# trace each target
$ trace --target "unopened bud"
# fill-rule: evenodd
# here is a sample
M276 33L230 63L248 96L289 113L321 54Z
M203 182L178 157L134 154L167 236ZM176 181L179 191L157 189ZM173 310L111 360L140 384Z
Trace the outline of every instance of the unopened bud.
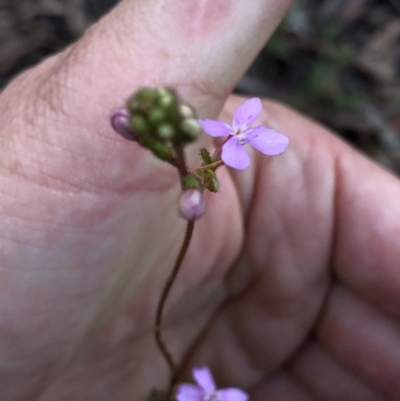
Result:
M113 129L123 137L127 139L132 141L136 140L136 136L130 127L130 115L127 109L123 108L116 111L112 114L111 119L111 124Z
M152 151L154 155L163 160L173 164L174 158L173 149L176 147L182 147L189 143L194 141L199 135L201 131L201 127L194 117L194 110L189 106L182 103L176 91L172 88L167 87L161 88L153 88L145 87L139 89L127 102L125 111L113 118L113 127L124 136L132 139L132 132L140 145Z
M195 115L194 110L189 106L185 104L181 104L179 107L179 111L180 115L184 118L193 118Z
M157 135L159 139L163 140L167 140L173 138L175 131L174 127L170 124L162 124L164 125L160 125L157 130Z
M202 191L195 189L190 189L184 191L181 195L178 208L180 216L186 220L195 220L200 218L203 216L205 209L205 200Z
M131 118L130 125L131 127L134 131L139 133L140 135L147 134L151 131L149 125L143 116L139 115L135 115Z
M127 107L132 114L133 115L139 112L145 112L149 110L156 105L157 99L158 97L156 91L152 88L143 87L136 92L127 102Z
M177 95L175 91L171 88L159 88L157 92L159 96L158 101L161 107L163 108L167 108L171 106L175 103L177 102Z
M172 151L169 146L149 136L144 136L139 138L139 143L143 146L147 148L156 156L160 159L164 161L170 162L172 161L174 157Z
M189 118L187 118L182 121L180 128L182 132L188 139L193 140L197 139L200 134L202 130L200 125L195 119Z
M167 117L165 111L158 108L156 108L149 111L149 115L148 117L150 122L153 126L157 126L167 120Z

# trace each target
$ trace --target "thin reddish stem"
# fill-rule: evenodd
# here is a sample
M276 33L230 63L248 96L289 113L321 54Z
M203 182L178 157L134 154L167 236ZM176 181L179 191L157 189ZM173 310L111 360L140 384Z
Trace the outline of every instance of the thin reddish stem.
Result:
M195 220L189 220L186 227L185 236L179 253L172 271L167 279L160 298L157 309L154 331L156 342L158 347L162 353L170 369L170 392L177 382L178 366L171 354L168 350L162 338L162 332L163 314L168 296L175 281L189 246L193 233L195 224Z
M225 144L232 136L233 135L229 135L224 141L215 151L212 155L212 159L216 159L219 158L222 152L222 149Z
M168 277L163 288L159 302L158 302L154 329L154 333L157 346L164 357L170 369L170 383L168 391L168 399L171 397L173 389L177 382L179 372L177 363L175 362L162 337L163 317L166 303L169 295L183 262L192 238L195 224L195 220L189 220L187 223L185 234L182 245L171 273ZM176 158L175 160L181 181L189 173L186 162L184 151L182 147L175 147L174 149Z

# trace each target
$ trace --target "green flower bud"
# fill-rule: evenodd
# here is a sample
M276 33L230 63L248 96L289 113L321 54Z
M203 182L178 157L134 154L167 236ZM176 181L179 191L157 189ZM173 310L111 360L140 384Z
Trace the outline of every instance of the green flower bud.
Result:
M164 161L171 162L174 158L173 152L172 151L169 146L151 137L146 136L148 137L143 137L140 141L141 145L149 149L156 156L160 159Z
M127 107L131 113L131 114L135 114L135 112L142 111L146 111L155 106L158 96L156 90L151 88L142 88L136 92L129 100L127 104Z
M189 106L185 104L181 104L179 107L179 112L181 116L181 117L186 118L191 118L195 117L195 114L193 109Z
M202 130L200 125L195 119L191 118L187 118L182 121L182 122L180 126L180 130L185 137L186 138L190 141L197 139L200 134Z
M144 117L140 115L133 115L130 122L130 126L133 131L138 133L138 135L143 135L149 133L150 129L149 125Z
M174 105L178 103L178 98L176 93L173 89L169 88L161 88L157 90L158 98L158 103L162 108L167 109Z
M156 127L167 120L167 116L164 110L158 109L160 108L156 108L151 110L150 109L148 119L151 124L152 125Z
M173 138L175 133L175 128L170 124L163 124L157 128L157 137L162 140L168 140Z
M180 102L177 92L173 88L141 88L128 100L127 105L128 113L131 117L129 127L135 133L136 139L141 145L151 150L155 155L163 160L172 161L174 160L172 149L174 147L182 146L197 139L201 132L201 128L195 117L195 111L189 106Z
M167 146L160 143L156 143L158 144L151 149L150 149L153 153L156 156L160 159L167 162L171 162L174 158L173 154L170 148Z

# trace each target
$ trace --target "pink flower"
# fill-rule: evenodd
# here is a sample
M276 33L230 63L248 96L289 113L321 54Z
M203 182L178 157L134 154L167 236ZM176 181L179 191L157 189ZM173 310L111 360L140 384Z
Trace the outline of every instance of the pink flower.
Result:
M197 384L182 384L178 386L176 397L176 401L248 401L249 397L246 393L239 389L235 388L230 388L219 390L217 390L213 377L210 371L207 367L198 367L193 369L193 378Z
M203 193L198 189L189 189L184 191L181 195L179 202L178 209L180 216L186 220L199 219L203 216L205 210L206 204Z
M249 144L264 154L270 156L277 155L283 152L289 144L288 138L274 130L265 127L261 125L251 129L251 126L260 116L262 109L262 104L259 98L253 98L240 105L234 116L232 127L226 124L218 121L205 119L199 121L205 133L213 137L229 136L222 146L222 151L221 158L225 164L239 170L245 170L250 164L250 158L243 146Z

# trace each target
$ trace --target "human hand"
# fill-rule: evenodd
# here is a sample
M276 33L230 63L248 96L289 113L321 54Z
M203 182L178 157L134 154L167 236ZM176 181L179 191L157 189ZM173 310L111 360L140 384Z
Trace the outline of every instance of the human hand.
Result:
M251 9L246 1L209 1L196 4L182 0L156 1L126 0L72 47L16 79L1 95L1 176L3 192L0 205L1 258L0 347L0 383L2 400L109 400L144 399L152 386L162 387L167 381L166 367L154 345L152 332L155 304L178 251L185 224L177 218L176 203L179 192L175 171L135 145L116 136L109 127L108 116L140 85L170 85L177 88L184 99L196 106L203 117L214 117L240 76L278 23L290 1L254 0ZM175 356L181 360L191 347L191 362L211 365L220 384L243 386L258 399L333 399L344 380L355 377L342 399L385 392L388 400L400 395L395 385L397 312L396 262L398 258L396 212L400 192L398 181L313 124L278 105L267 103L263 121L291 138L288 152L275 160L256 156L250 168L241 174L221 169L222 193L209 196L207 213L196 227L195 236L169 302L165 334ZM332 360L352 373L340 378L341 367L329 381L325 372ZM307 342L313 332L317 339L299 354L299 347ZM239 100L231 99L224 112L227 117ZM363 300L369 300L376 310L363 307ZM190 161L195 164L197 147L191 151ZM354 318L368 320L363 327Z

